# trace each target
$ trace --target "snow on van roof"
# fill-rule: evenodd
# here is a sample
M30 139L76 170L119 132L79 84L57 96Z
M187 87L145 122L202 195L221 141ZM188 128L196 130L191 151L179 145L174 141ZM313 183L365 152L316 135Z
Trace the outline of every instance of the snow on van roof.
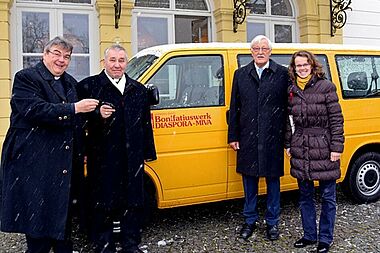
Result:
M156 46L144 49L133 56L138 58L144 55L154 55L159 57L169 51L188 50L193 50L216 49L250 49L250 43L234 43L214 42L209 43L192 43L168 44ZM345 51L358 50L362 51L371 50L380 51L380 47L357 45L328 44L308 43L272 43L273 49L280 49L309 50L313 49L324 50L341 50Z

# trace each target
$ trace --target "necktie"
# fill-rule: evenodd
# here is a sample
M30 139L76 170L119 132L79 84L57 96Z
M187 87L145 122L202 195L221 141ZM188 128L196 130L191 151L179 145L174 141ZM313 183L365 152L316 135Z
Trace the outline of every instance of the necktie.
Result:
M261 80L261 77L263 70L262 68L258 68L258 75Z

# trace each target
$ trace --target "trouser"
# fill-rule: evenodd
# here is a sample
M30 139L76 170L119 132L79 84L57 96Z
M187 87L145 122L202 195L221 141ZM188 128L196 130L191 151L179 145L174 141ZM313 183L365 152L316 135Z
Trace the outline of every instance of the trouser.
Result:
M96 245L96 252L116 252L115 245L116 241L120 241L122 252L132 252L137 249L141 241L141 233L143 217L143 212L142 208L130 208L121 213L117 212L110 213L97 210L94 212L93 225L90 231L90 236Z
M71 241L72 240L66 239L68 240L57 240L49 238L34 238L28 235L26 235L27 248L26 253L49 253L52 248L55 253L72 253L73 249L73 245Z
M243 215L247 224L251 224L255 223L258 219L259 215L258 216L257 205L258 187L259 177L247 176L249 175L243 175L243 184L245 197L245 201L244 206ZM267 208L265 218L267 225L273 226L278 224L280 215L280 181L279 177L266 177L267 193Z
M302 223L304 232L304 238L312 241L316 241L323 242L329 244L333 242L333 236L336 213L336 180L320 180L319 185L321 196L322 201L320 218L319 223L319 237L317 233L316 210L314 196L314 182L307 180L298 180L298 184L300 193L299 203L301 214Z

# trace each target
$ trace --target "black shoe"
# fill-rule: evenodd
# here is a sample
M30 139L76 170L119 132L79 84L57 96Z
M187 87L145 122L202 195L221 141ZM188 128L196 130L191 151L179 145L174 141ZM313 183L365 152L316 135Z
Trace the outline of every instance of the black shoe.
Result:
M111 247L104 246L102 247L103 246L99 246L95 248L94 251L96 253L116 253L116 249L115 249Z
M120 253L143 253L145 252L138 248L134 249L122 249L119 251L117 252Z
M244 239L245 240L246 240L252 235L254 230L255 230L256 226L255 222L254 224L250 224L244 223L240 231L240 238Z
M123 253L143 253L145 252L139 249L134 249L136 250L129 250L125 251L125 250L118 251L118 252Z
M329 252L329 247L330 249L331 244L328 244L323 242L319 242L317 249L317 253L325 253Z
M278 225L267 225L267 239L272 240L277 240L279 237L279 232Z
M309 245L315 244L316 242L317 241L313 241L303 238L302 236L302 238L298 240L294 243L294 247L297 248L303 248Z

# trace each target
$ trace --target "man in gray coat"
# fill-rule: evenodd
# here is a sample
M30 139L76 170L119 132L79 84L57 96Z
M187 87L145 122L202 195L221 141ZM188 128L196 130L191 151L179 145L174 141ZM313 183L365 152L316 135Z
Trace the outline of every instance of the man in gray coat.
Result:
M83 174L83 156L81 152L81 134L79 113L84 113L94 110L98 104L98 100L92 99L78 100L75 87L76 83L75 79L65 72L70 62L73 46L63 38L57 37L47 43L44 49L43 58L36 66L22 70L16 73L12 89L10 127L7 133L2 150L1 165L2 202L1 207L1 230L7 232L26 233L27 253L48 253L52 247L54 252L65 253L72 253L72 244L70 240L70 204L72 200L73 179L79 179Z
M267 226L267 239L276 240L279 236L278 224L280 213L280 177L284 175L283 163L284 155L284 139L286 116L288 77L287 69L270 59L272 47L270 40L266 36L259 35L252 40L251 45L252 62L245 66L235 71L233 82L230 108L228 134L228 143L237 153L237 172L242 175L245 198L243 214L245 218L245 222L240 232L240 237L246 240L252 235L258 219L257 200L259 177L265 177L267 186L267 209L265 217Z

